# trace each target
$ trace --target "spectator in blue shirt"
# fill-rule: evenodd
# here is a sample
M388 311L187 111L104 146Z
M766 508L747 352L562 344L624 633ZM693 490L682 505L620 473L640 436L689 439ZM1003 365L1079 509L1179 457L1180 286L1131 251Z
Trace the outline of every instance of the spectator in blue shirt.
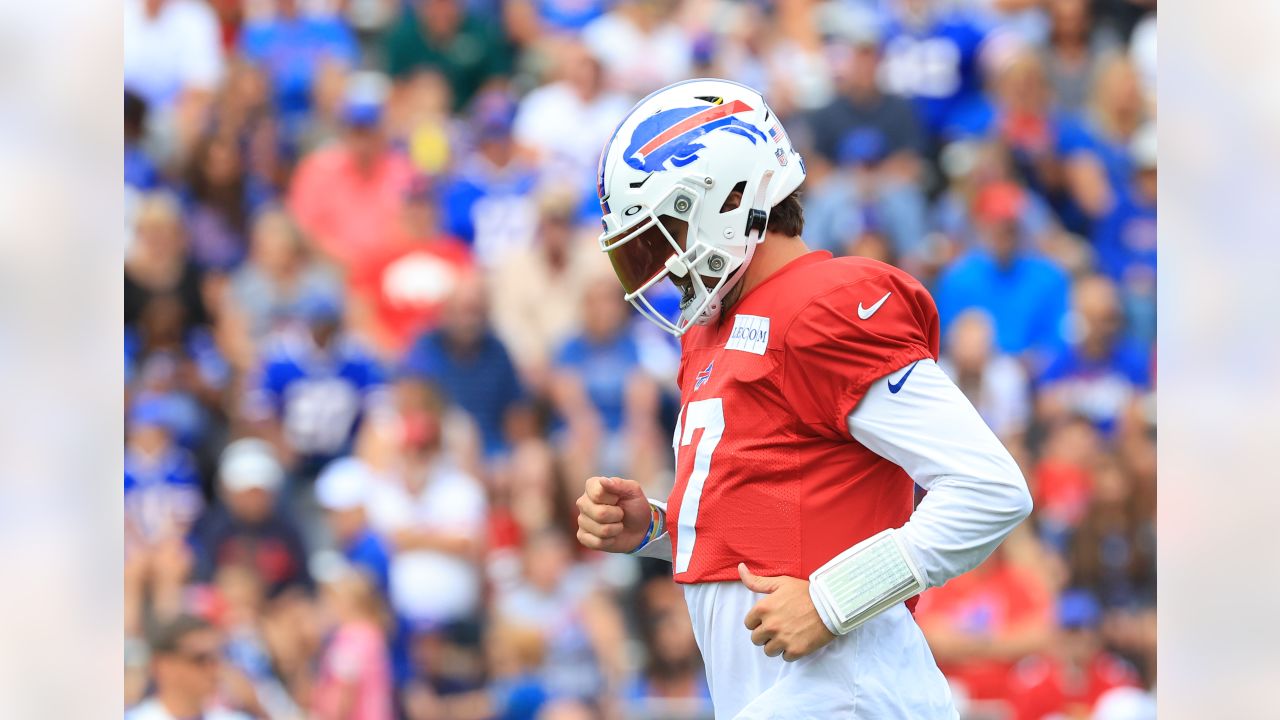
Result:
M998 53L999 59L987 63L989 92L954 118L948 134L952 136L978 139L997 143L1007 151L1011 170L1026 183L1030 192L1059 201L1062 190L1062 153L1070 144L1078 120L1057 110L1041 57L1030 48L1015 47ZM1083 233L1084 228L1072 228Z
M869 23L857 23L842 34L840 47L845 56L837 95L828 104L810 113L798 129L801 137L811 143L815 152L809 155L813 181L805 238L817 247L839 251L862 223L854 216L861 211L878 217L897 254L905 257L908 265L924 248L926 203L919 181L926 141L914 106L905 98L881 91L878 79L881 67L878 29ZM827 171L838 167L836 174L827 177Z
M599 472L632 476L636 474L632 457L645 453L653 456L658 400L658 385L641 369L639 345L630 331L631 312L618 293L611 278L600 278L585 289L582 304L583 332L569 339L561 348L555 360L551 398L567 425L566 452L571 456L569 462L580 461L584 466L569 471L590 472L589 467L599 468Z
M1062 324L1067 304L1068 278L1061 268L1025 247L1017 222L1022 202L1021 192L1015 185L997 184L984 189L975 204L975 215L983 245L966 252L940 276L935 296L944 332L961 312L969 308L983 308L995 322L997 347L1005 353L1024 356L1032 368L1043 367L1044 358L1060 345Z
M197 452L213 434L221 415L224 392L231 380L231 368L221 354L209 329L204 325L186 326L186 309L174 294L152 296L147 302L135 327L125 327L126 373L134 399L140 401L145 398L163 399L166 404L170 432L178 443Z
M140 193L156 189L160 183L160 176L155 164L142 147L147 128L147 105L145 100L139 95L126 89L124 93L124 161L125 185Z
M481 278L472 276L462 279L445 306L441 326L436 330L423 335L411 347L404 361L404 374L430 380L445 393L449 402L459 407L469 415L479 429L485 458L494 459L506 453L514 441L529 434L531 427L526 395L507 350L491 329L488 317L488 304Z
M1150 343L1155 339L1157 248L1157 167L1155 126L1148 125L1138 131L1131 145L1134 167L1132 179L1121 194L1115 207L1095 227L1093 238L1099 270L1118 283L1131 331L1136 338Z
M339 550L354 567L365 573L380 592L385 595L389 590L389 551L386 541L369 526L365 509L371 483L377 482L370 468L360 459L346 456L331 463L318 475L315 492L317 502L327 513L328 525Z
M1078 336L1056 354L1040 378L1041 415L1048 422L1070 415L1077 415L1089 419L1103 434L1112 432L1136 399L1150 387L1150 356L1145 347L1124 335L1122 315L1117 291L1113 282L1102 276L1091 276L1077 281L1073 294L1073 319L1079 325L1074 329Z
M440 196L445 230L472 246L478 265L491 268L502 256L530 246L537 223L537 208L533 194L538 182L538 173L518 152L513 136L516 104L502 92L491 91L476 97L470 125L476 149L459 162L454 172L441 183Z
M944 9L938 0L895 0L893 16L886 30L883 78L887 90L914 100L927 131L936 138L951 124L952 118L980 99L982 89L979 62L979 51L987 35L987 29L972 16L961 10Z
M243 261L247 247L246 235L248 218L251 211L242 159L237 138L227 134L207 136L198 143L186 168L186 220L193 259L203 268L224 270L236 267Z
M1133 169L1130 144L1135 133L1145 120L1146 108L1136 71L1127 58L1115 56L1100 65L1093 85L1089 110L1081 117L1069 118L1063 123L1057 142L1057 154L1062 158L1064 185L1069 200L1061 209L1065 226L1080 234L1089 234L1094 223L1112 210L1130 181Z
M293 469L304 477L313 477L324 464L348 451L365 410L386 398L384 371L376 359L352 338L340 333L341 304L337 298L316 293L303 299L296 311L304 327L288 327L270 340L245 404L245 416L268 436L279 438L278 446L295 456Z
M125 633L136 634L142 629L144 603L149 596L153 612L159 617L171 617L181 609L182 588L190 567L190 555L185 546L186 533L204 505L196 464L191 454L175 442L173 404L162 398L144 398L133 405L128 418L124 457L125 601Z
M608 0L516 0L508 4L515 7L524 7L528 13L535 14L543 31L568 35L576 35L593 20L602 15L612 3Z
M249 21L242 30L240 44L242 53L266 72L276 93L275 102L288 131L296 131L312 105L312 86L318 73L327 62L353 68L358 62L358 47L354 35L340 16L326 13L301 13L298 0L277 0L275 15Z

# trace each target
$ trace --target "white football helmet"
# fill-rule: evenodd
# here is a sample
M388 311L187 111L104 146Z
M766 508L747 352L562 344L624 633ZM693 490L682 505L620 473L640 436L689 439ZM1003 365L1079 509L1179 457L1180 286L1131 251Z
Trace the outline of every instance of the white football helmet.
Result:
M719 316L725 295L737 284L763 236L771 209L800 186L807 171L780 123L758 92L738 83L716 79L694 79L667 86L640 101L621 122L600 156L597 187L602 209L604 230L599 239L623 286L626 300L647 318L678 338L694 324L706 324ZM668 275L681 292L678 312L661 313L649 295ZM736 189L741 193L741 203L731 207L725 203Z

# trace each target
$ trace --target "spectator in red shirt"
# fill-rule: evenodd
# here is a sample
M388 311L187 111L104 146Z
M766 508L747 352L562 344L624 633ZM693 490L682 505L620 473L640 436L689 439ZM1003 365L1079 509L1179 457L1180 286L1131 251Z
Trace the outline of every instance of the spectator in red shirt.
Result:
M471 253L465 244L440 230L436 205L438 197L436 184L427 176L417 176L410 184L405 194L400 226L381 251L359 259L351 268L351 321L356 330L379 349L391 356L400 357L415 337L435 328L445 302L453 293L461 278L473 269Z
M1039 720L1050 717L1086 717L1092 711L1100 696L1114 688L1136 686L1138 679L1135 670L1122 660L1103 649L1098 629L1101 612L1098 602L1088 591L1074 590L1063 594L1058 603L1059 629L1046 652L1029 657L1018 664L1009 680L1011 698L1015 711L1014 720Z
M943 672L973 700L1008 700L1008 678L1016 662L1027 654L1043 650L1052 636L1053 608L1050 590L1041 577L1010 559L1007 542L979 567L923 594L917 607L916 617Z
M397 229L405 191L414 176L412 166L407 157L389 147L382 126L382 111L387 89L386 79L377 74L358 74L349 82L342 112L344 127L339 143L315 150L302 160L294 176L288 204L299 224L320 250L344 267L350 267L369 252L383 246Z
M1104 450L1098 434L1087 420L1077 417L1071 417L1051 430L1043 442L1040 458L1032 473L1035 486L1033 494L1038 512L1038 530L1041 540L1060 553L1067 552L1073 534L1088 512L1093 493L1095 472L1099 469L1101 454Z

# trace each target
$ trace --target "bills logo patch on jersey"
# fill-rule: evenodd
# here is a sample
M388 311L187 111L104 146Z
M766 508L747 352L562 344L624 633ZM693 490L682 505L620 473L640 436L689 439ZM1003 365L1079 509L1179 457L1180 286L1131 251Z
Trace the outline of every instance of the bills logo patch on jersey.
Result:
M736 117L739 113L750 112L754 109L739 99L723 104L669 109L659 112L641 122L633 132L631 141L624 154L625 163L638 170L652 172L685 166L697 159L699 153L705 146L697 140L708 133L717 131L730 132L744 137L754 145L758 140L768 142L766 134L751 124Z
M695 383L693 389L695 392L703 386L710 379L714 364L712 360L705 369L698 373L695 379Z
M758 316L740 314L735 316L735 323L729 339L725 346L725 350L738 350L763 355L767 349L770 326L770 318Z

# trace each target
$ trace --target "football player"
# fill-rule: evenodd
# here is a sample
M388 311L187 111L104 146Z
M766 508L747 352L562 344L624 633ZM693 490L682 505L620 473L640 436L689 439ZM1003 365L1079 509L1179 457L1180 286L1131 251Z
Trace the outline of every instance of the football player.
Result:
M673 441L678 472L667 501L646 498L638 482L614 477L590 477L579 501L579 541L588 548L670 559L675 581L683 586L718 718L955 718L950 692L910 611L916 594L976 567L1031 510L1031 498L1017 465L964 396L938 367L939 324L933 300L919 282L898 269L872 260L808 251L800 237L803 219L797 191L805 177L805 165L760 94L737 83L703 78L670 85L642 100L621 123L601 155L598 179L604 229L600 238L631 304L681 341L681 409ZM652 293L669 280L680 292L679 306L664 314ZM916 505L916 483L928 491Z

